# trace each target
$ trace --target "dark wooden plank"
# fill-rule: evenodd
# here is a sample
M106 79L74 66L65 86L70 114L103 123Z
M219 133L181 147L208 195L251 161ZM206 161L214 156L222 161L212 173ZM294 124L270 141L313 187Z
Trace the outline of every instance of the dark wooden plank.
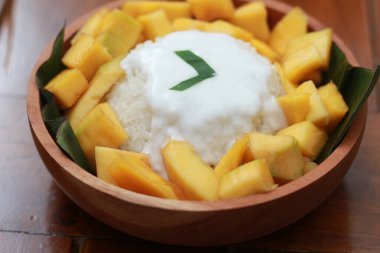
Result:
M0 232L0 252L9 253L26 253L24 252L33 253L49 253L53 252L58 253L66 253L70 252L71 246L71 239L69 238L57 236L48 236L42 235L26 234L7 232Z

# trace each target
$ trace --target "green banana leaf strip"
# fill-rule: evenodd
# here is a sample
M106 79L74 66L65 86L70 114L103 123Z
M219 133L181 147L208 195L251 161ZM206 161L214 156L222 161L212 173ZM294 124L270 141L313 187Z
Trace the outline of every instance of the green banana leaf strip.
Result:
M339 47L334 43L333 44L331 51L330 61L329 68L326 72L323 73L322 84L325 84L331 81L333 81L336 86L341 90L342 86L343 87L352 68L346 57Z
M92 168L88 162L84 153L81 147L68 120L65 120L61 125L58 130L56 137L56 140L58 144L71 159L80 166L91 174L96 175L96 171Z
M51 55L48 60L41 65L36 74L36 82L39 89L42 105L43 107L41 112L44 121L49 132L56 141L60 148L70 156L74 162L75 162L90 173L94 175L96 174L95 170L90 166L86 157L68 121L59 109L59 108L53 95L48 91L44 89L45 85L65 68L61 61L63 55L64 35L65 25L57 36L55 40Z
M349 110L345 117L335 130L330 136L326 144L317 158L316 162L319 163L326 159L334 150L340 143L344 137L351 125L356 116L362 107L364 105L375 86L379 78L380 71L380 67L378 65L375 70L371 70L363 68L357 67L352 68L346 82L344 84L341 88L342 94L349 108Z
M65 26L61 29L61 30L56 38L53 46L52 53L48 60L41 65L37 71L36 76L36 81L38 88L42 89L47 83L65 68L61 60L63 55L64 34Z

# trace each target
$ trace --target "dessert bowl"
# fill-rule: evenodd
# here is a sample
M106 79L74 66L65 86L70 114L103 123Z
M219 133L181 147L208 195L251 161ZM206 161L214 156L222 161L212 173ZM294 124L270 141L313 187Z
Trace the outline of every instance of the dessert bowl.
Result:
M41 113L41 106L39 94L35 79L35 75L38 68L49 56L53 45L52 41L39 58L33 72L28 86L27 105L27 110L31 132L38 151L45 165L61 189L78 205L88 213L103 222L119 230L137 237L165 244L203 246L231 244L263 236L276 231L289 225L303 217L318 206L335 190L350 167L359 148L365 127L367 112L366 106L360 111L342 142L329 157L316 168L309 173L294 181L288 183L271 192L231 200L201 201L170 200L152 197L122 189L105 182L85 171L71 160L57 145L49 133L44 123ZM269 24L273 25L292 8L285 4L274 1L265 1L268 11ZM84 16L67 26L65 36L65 46L69 45L71 39L84 23L87 17L96 12L96 10ZM351 65L358 66L357 61L351 52L335 34L332 39L342 49ZM309 30L318 30L324 27L321 24L309 16ZM113 8L120 7L124 1L116 1L101 7Z

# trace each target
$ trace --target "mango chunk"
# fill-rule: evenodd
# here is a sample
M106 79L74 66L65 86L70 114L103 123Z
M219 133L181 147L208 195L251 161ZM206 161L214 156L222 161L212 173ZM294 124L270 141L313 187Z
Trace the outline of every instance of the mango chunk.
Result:
M320 69L324 63L324 59L320 55L314 44L311 43L306 46L298 50L288 57L283 61L283 66L284 72L287 78L292 82L297 83L305 79L310 73Z
M97 177L104 181L117 186L118 184L113 178L110 172L110 166L114 161L117 157L123 157L126 159L137 159L143 162L149 166L149 159L147 155L141 153L137 153L133 152L110 148L104 147L99 147L99 146L95 148L95 157L96 163Z
M176 194L169 182L163 179L141 160L119 156L112 163L109 167L110 173L119 186L125 189L139 193L162 198L173 199L178 199Z
M192 12L196 18L196 19L206 21L213 21L219 19L227 19L232 17L234 13L234 5L232 1L233 0L187 0L187 1L190 5Z
M322 64L321 69L325 69L329 66L332 44L332 30L328 28L323 30L309 33L306 34L293 39L288 42L286 49L283 56L283 59L286 59L299 50L307 46L311 43L317 50L322 59Z
M83 93L88 89L89 85L86 79L82 73L76 69L69 70L64 70L50 81L44 88L54 94L54 96L58 104L61 109L65 109L69 108L75 104Z
M287 95L288 94L294 91L295 91L298 86L297 84L292 82L288 80L284 73L282 65L277 62L274 63L275 67L280 78L281 83Z
M163 10L159 10L152 13L141 16L137 19L142 23L143 27L144 34L147 39L153 40L158 37L162 37L170 33L171 31L171 25L169 20L167 16Z
M319 94L327 110L329 115L329 119L330 119L328 123L325 127L329 133L335 130L336 127L345 116L349 109L345 102L343 97L334 83L331 82L326 85L322 86L318 89Z
M318 85L322 80L322 72L320 70L316 70L312 72L305 75L303 79L303 82L308 81L313 81L314 85L315 83L317 87Z
M95 41L91 36L84 35L68 50L62 59L62 61L67 67L72 68L76 68L82 72L88 81L90 81L100 66L109 61L112 60L112 56L108 52L106 48L99 43Z
M196 20L188 18L181 18L174 20L172 23L172 30L175 31L195 30L199 30L201 31L205 30L205 29L208 24L207 22Z
M270 33L269 27L267 21L267 10L263 2L253 2L251 3L245 4L235 10L234 14L231 20L232 23L243 28L244 29L252 33L255 37L264 42L268 41Z
M320 128L324 128L329 122L329 114L325 105L317 89L312 81L308 81L303 83L296 89L295 93L302 94L306 93L311 95L310 98L309 111L306 120L310 121Z
M142 33L142 27L140 23L134 18L119 10L114 10L105 16L102 27L96 39L100 43L107 48L109 53L114 57L123 56L125 55L137 44Z
M284 96L277 97L277 100L280 105L281 106L289 124L291 125L305 120L307 116L309 111L310 97L312 95L305 93L291 93Z
M235 169L241 165L242 163L243 157L248 146L249 139L249 135L245 134L247 135L244 135L235 142L232 146L221 159L214 169L215 175L219 178L220 178L227 173Z
M275 26L272 31L269 41L269 45L280 54L283 54L286 48L289 41L302 35L306 34L307 30L308 21L307 16L298 6L286 14L286 16L281 19Z
M138 17L144 15L154 12L158 10L164 10L168 17L170 21L180 18L191 18L192 15L191 11L190 4L186 2L162 1L129 1L123 4L123 11L130 15L134 17Z
M307 174L308 173L317 167L319 165L316 163L311 161L309 158L305 157L304 158L304 174Z
M226 174L221 178L219 190L219 197L222 199L229 199L247 196L252 194L268 192L274 190L277 186L275 184L270 171L265 161L266 160L256 160L243 165L240 167Z
M211 23L206 26L205 30L206 32L223 33L230 35L236 38L244 41L249 42L253 39L253 35L249 32L239 27L225 21L218 20Z
M119 148L126 140L128 136L122 126L117 117L111 108L107 103L103 103L98 105L88 114L85 117L74 130L76 136L91 166L95 167L95 147L99 146L106 147L115 148Z
M205 164L195 152L194 148L187 142L172 140L166 144L162 150L162 153L167 171L170 181L177 185L190 199L197 200L216 200L218 197L218 180L213 170L209 165Z
M308 121L303 121L283 129L278 132L277 135L284 135L291 136L295 137L299 144L303 156L307 157L312 160L312 161L316 159L323 147L327 141L328 137L327 133L317 127L312 123Z
M68 112L68 118L72 127L75 129L81 120L97 105L108 91L120 80L125 76L125 72L123 70L120 66L120 63L123 57L119 57L100 67L90 84L90 86L87 90L79 100Z
M304 164L302 154L297 140L291 136L274 136L255 132L250 135L249 149L248 147L247 151L253 159L265 159L271 171L272 176L278 179L287 181L296 179L303 175L303 170Z
M78 40L80 36L84 34L89 36L94 37L99 34L99 32L103 24L104 19L109 10L105 9L102 9L88 19L80 30L74 37L71 41L71 44L75 44Z
M271 62L275 62L278 58L278 54L265 43L261 41L256 39L252 39L250 42L253 47L256 48L257 52L262 55L268 58Z

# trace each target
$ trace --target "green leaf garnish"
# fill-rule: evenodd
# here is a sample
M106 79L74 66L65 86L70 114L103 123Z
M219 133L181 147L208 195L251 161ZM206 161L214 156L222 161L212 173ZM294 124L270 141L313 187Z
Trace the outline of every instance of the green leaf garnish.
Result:
M75 162L80 166L90 173L94 175L96 175L96 171L92 168L88 162L84 153L77 139L71 126L68 121L69 120L65 120L61 125L58 130L56 137L56 140L58 144L73 160Z
M66 68L61 61L63 55L64 37L64 32L65 28L64 26L57 36L55 40L51 55L48 60L43 63L36 72L36 81L40 94L42 106L42 111L41 111L44 122L50 134L56 141L59 147L71 157L73 161L90 173L96 175L95 170L90 166L86 157L69 123L66 118L59 109L53 94L46 90L44 88L49 81Z
M183 91L203 81L216 75L216 74L215 70L210 67L203 59L192 52L193 51L187 50L183 50L185 51L175 51L176 55L178 56L195 69L198 75L194 77L181 82L175 86L171 88L169 90Z

